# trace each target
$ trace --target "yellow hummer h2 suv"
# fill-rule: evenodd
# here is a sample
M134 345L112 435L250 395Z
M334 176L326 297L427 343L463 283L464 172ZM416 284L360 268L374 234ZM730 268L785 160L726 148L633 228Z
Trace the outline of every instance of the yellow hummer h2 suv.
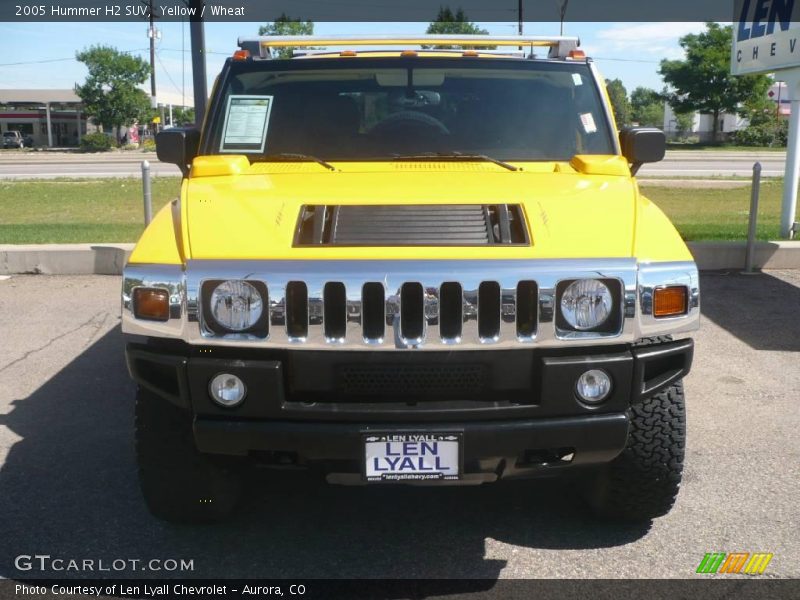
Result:
M595 513L613 518L648 519L667 513L679 491L685 444L683 378L691 368L693 341L682 334L697 328L699 320L698 272L689 251L665 215L639 192L634 174L642 163L662 159L665 145L661 131L639 128L617 131L602 78L571 37L395 36L360 38L273 37L241 40L216 82L202 130L172 129L157 136L158 157L184 171L180 197L160 211L141 237L123 273L123 322L129 371L137 383L136 430L141 487L151 512L167 520L200 521L223 518L235 507L246 465L310 469L336 484L474 484L512 478L574 474ZM276 47L326 47L284 59L271 58ZM453 47L504 47L509 52Z

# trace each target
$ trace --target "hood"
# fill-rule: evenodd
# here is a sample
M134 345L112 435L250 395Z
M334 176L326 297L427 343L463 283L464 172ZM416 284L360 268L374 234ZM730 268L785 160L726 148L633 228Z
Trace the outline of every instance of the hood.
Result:
M612 170L578 165L584 172L564 163L520 163L522 170L510 171L492 163L430 162L337 163L335 172L315 163L249 163L242 157L205 157L206 163L196 163L183 191L183 225L188 243L187 259L435 259L553 258L631 257L634 228L635 184L628 174L609 174ZM294 246L299 214L306 205L346 206L351 205L518 205L523 210L530 244L516 245L448 246Z

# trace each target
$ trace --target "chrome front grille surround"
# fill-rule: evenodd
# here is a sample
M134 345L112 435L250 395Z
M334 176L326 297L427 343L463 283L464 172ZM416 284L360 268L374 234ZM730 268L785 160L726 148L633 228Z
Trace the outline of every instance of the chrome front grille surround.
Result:
M631 342L644 336L696 330L699 318L698 272L693 262L640 264L634 259L556 260L314 261L189 261L184 272L181 266L127 265L123 285L123 331L130 334L181 338L192 344L278 348L356 350L448 350L563 346L582 343L607 344ZM269 317L264 332L237 334L215 334L207 325L202 300L204 282L226 279L260 281L267 288ZM614 287L616 327L607 331L574 331L558 327L558 300L556 292L559 282L582 278L604 278ZM170 321L161 323L135 319L130 301L133 289L142 286L169 288L172 305ZM653 290L660 285L687 285L690 300L688 314L668 319L654 319L651 308Z

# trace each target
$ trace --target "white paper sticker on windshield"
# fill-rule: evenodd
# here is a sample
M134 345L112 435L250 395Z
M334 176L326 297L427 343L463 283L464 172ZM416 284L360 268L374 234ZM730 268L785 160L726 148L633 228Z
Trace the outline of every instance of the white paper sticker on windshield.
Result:
M239 95L233 95L228 98L220 151L230 153L264 153L273 96Z
M572 76L573 81L575 86L579 86L582 85L582 78L580 74L578 73L573 73Z
M593 133L597 131L597 128L595 122L591 113L581 113L580 118L581 122L586 133Z

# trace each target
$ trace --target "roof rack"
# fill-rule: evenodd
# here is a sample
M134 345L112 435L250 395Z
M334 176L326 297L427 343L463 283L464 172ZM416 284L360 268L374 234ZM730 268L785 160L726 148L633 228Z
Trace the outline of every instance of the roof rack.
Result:
M580 44L579 37L526 35L518 36L467 35L450 34L424 35L374 35L368 36L346 35L314 36L277 36L239 37L238 44L241 49L250 51L251 55L263 58L271 58L271 48L292 48L312 46L405 46L414 45L439 46L450 45L475 47L479 46L534 47L549 47L549 58L566 58L571 50L575 50Z

